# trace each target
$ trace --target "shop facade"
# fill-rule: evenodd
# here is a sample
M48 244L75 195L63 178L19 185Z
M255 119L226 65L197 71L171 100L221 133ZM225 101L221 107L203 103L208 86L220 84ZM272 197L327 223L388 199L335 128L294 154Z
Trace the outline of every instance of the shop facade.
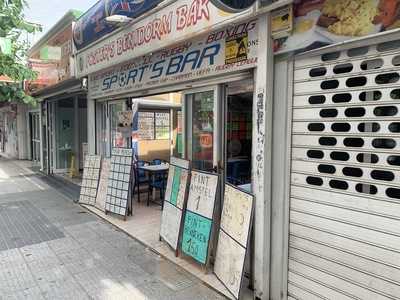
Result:
M36 162L40 162L41 170L48 174L68 174L79 178L79 172L83 167L83 158L87 150L87 109L86 90L81 81L75 78L75 65L73 56L74 48L72 38L72 26L81 13L70 9L28 52L28 61L30 68L38 73L38 77L33 81L27 82L26 86L27 92L37 99L40 105L37 109L29 111L26 116L30 143L30 158Z
M199 10L198 19L194 24L179 24L175 18L178 7L185 6L190 7L196 1L167 2L135 23L106 36L98 42L77 53L77 67L79 76L88 76L88 91L89 153L107 157L110 147L115 146L113 142L104 143L104 137L109 138L114 132L110 129L104 134L99 123L104 111L104 107L108 106L108 116L112 116L113 106L117 109L128 109L132 102L141 99L144 106L147 100L160 95L174 93L180 95L181 113L170 119L174 133L173 146L169 155L189 159L195 169L220 174L221 186L226 182L237 185L257 195L256 206L255 245L251 247L254 268L250 267L251 278L260 296L265 288L263 259L266 257L264 249L265 216L264 193L264 172L266 163L263 152L266 141L265 97L267 96L265 63L258 68L267 58L259 58L261 47L270 47L270 42L260 41L260 30L268 29L267 15L255 16L253 8L233 14L224 13L210 2L205 3L207 9ZM171 30L162 34L166 35L160 41L155 33L150 34L141 41L139 32L142 25L150 31L156 20L165 20L164 16L171 16ZM178 35L174 34L177 30L174 26L180 26ZM141 148L139 144L139 159L141 159ZM139 111L143 116L149 111ZM211 31L209 24L215 24ZM129 146L129 140L123 146Z
M398 29L357 38L341 37L341 41L309 35L272 39L270 25L272 16L268 13L256 15L249 11L218 23L212 31L202 29L188 39L171 42L172 47L156 41L144 50L137 44L136 54L144 57L128 60L122 65L124 55L134 43L136 23L106 37L97 44L77 53L82 76L88 76L89 90L89 153L100 155L95 124L96 106L103 101L121 98L134 99L172 92L182 94L182 157L191 161L194 168L219 174L223 183L227 182L248 190L255 195L254 243L251 247L253 260L251 274L255 289L254 298L277 299L357 298L370 299L399 298L399 281L398 205L399 193L398 182L398 109L400 36ZM235 161L243 161L248 173L233 171L231 164ZM113 54L112 46L101 52L105 45L114 45L121 51ZM246 46L245 56L240 56L241 41ZM301 15L294 26L305 26ZM149 22L152 16L145 16L140 22ZM158 11L161 15L166 6Z

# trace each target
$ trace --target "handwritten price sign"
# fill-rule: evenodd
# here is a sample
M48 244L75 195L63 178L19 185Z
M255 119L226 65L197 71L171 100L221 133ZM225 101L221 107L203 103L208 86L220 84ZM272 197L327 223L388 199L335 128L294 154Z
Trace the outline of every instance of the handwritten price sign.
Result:
M188 211L186 214L184 226L182 245L182 251L186 254L192 257L196 260L205 265L207 259L209 239L211 231L212 224L212 220L208 219L204 217Z

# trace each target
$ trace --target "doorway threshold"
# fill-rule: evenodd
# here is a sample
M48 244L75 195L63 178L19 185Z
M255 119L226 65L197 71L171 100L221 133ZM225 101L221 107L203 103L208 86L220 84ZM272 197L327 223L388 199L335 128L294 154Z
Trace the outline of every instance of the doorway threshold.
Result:
M121 217L113 215L106 215L100 208L81 204L82 208L83 207L107 221L126 233L146 246L156 253L179 266L200 280L213 289L230 299L235 299L226 288L211 271L206 273L204 268L191 261L175 256L175 251L164 242L159 240L159 231L161 223L161 216L162 214L161 207L155 204L148 206L143 202L139 203L134 200L133 211L133 216L128 216L125 222ZM244 289L241 300L247 300L253 299L253 292L246 287L244 279Z

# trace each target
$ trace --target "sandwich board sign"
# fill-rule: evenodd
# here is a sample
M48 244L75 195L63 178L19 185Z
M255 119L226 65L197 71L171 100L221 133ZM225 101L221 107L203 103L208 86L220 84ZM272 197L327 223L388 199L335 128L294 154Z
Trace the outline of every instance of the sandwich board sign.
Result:
M192 170L191 175L191 179L185 216L181 248L183 253L191 257L202 265L207 265L208 259L210 239L213 225L213 220L216 196L217 192L219 177L218 175L199 171Z
M251 225L252 221L254 196L243 191L229 184L225 184L224 197L224 202L222 212L217 249L214 268L214 272L216 275L237 300L240 298L240 294L244 270L246 253L249 241Z
M160 233L160 238L170 245L177 252L181 228L182 219L189 177L189 161L173 157L171 157L170 161L168 177L163 208Z
M86 157L84 165L84 169L80 193L80 197L79 202L83 204L92 205L92 206L96 204L96 200L98 189L100 175L101 161L101 157L96 155L91 155Z
M133 153L133 149L129 148L112 148L111 167L109 174L107 192L105 206L106 215L109 212L119 215L124 216L124 220L128 214L129 208L129 201L131 197L132 186L134 185L132 174Z

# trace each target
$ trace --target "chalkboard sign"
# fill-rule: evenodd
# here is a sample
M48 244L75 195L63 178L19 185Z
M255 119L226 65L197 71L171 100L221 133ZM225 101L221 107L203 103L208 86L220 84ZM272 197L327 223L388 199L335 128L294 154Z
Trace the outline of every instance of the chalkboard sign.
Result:
M191 180L183 229L182 246L182 252L191 257L203 265L207 264L211 231L212 231L215 202L219 179L218 175L197 171L191 171Z
M248 245L252 218L254 197L250 194L228 184L225 184L224 201L221 219L217 249L214 269L214 273L234 296L238 300L240 297L240 293L244 270L245 258Z
M111 164L111 168L109 173L107 193L105 207L105 213L111 212L119 215L126 216L128 213L128 209L129 205L128 201L130 198L133 184L132 171L133 153L133 149L123 148L112 148Z
M96 202L97 192L99 182L101 162L101 157L96 155L90 155L86 157L84 165L84 169L81 186L79 202L83 204L91 205L95 205Z
M179 238L181 229L182 218L185 201L185 197L187 190L189 175L189 161L177 158L171 157L170 161L168 177L163 209L160 233L160 237L171 246L174 250L178 249Z

